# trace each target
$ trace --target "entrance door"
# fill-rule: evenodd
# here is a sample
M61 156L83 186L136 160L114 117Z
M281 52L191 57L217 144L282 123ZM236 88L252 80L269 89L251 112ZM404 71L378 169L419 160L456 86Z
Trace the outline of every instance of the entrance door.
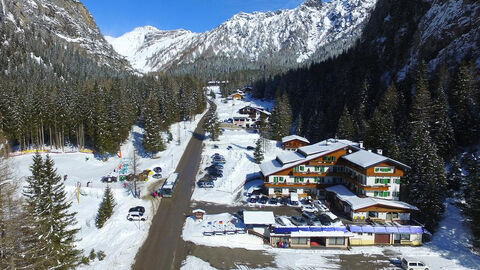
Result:
M390 234L375 234L375 239L374 237L375 244L390 244Z

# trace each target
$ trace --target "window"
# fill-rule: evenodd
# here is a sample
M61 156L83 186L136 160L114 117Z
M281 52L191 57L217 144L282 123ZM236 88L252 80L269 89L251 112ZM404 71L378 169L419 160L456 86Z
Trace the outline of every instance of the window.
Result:
M319 171L319 167L317 166L315 166L315 170L316 172Z
M308 241L308 239L306 238L300 237L298 238L291 238L291 242L292 244L301 245L306 245Z
M345 239L342 237L332 237L328 238L328 244L331 245L344 245L345 243Z
M377 178L376 177L375 182L376 184L380 183L381 179Z
M375 197L378 196L378 191L374 191L374 195Z
M369 213L368 211L368 216L372 218L377 218L378 216L378 212L374 211L370 211Z
M273 177L273 182L276 183L277 183L278 179L278 177Z
M366 233L370 236L372 236L374 234L372 233Z
M279 181L282 182L284 182L284 177L279 177Z
M302 182L304 182L304 177L301 177L300 180Z
M361 232L356 233L360 236L362 236L364 234Z
M298 167L296 165L294 168L294 172L298 172Z
M401 240L410 240L410 234L401 234L400 236Z
M393 217L394 219L398 219L399 218L399 214L397 213L393 213Z
M299 177L294 177L294 182L297 183L299 182Z
M389 184L390 183L390 179L382 179L382 184Z
M305 167L304 166L300 166L300 171L304 171L305 169Z
M395 183L396 181L396 184L401 184L401 179L396 179Z

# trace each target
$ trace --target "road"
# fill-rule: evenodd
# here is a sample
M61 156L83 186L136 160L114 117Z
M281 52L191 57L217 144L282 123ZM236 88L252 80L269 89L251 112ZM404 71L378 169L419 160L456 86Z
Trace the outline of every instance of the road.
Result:
M153 269L179 269L182 261L186 257L185 243L181 238L182 229L185 221L185 215L189 214L190 210L189 206L197 173L201 159L202 149L202 142L204 138L204 131L202 127L203 118L198 125L175 171L179 173L179 180L172 198L163 198L157 211L153 218L149 233L147 238L137 254L132 269L144 270Z

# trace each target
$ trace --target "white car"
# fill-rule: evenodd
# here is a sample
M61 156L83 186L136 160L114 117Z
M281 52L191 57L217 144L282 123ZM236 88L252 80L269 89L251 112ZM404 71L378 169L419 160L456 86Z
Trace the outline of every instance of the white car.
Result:
M403 269L408 270L429 270L428 266L424 263L420 261L414 259L408 258L402 258L401 263Z
M127 216L127 220L132 221L145 221L147 218L148 217L144 214L140 212L136 211L131 211L133 212L129 212Z
M301 211L304 212L314 213L318 212L318 209L314 207L311 205L304 205L303 207L302 205Z

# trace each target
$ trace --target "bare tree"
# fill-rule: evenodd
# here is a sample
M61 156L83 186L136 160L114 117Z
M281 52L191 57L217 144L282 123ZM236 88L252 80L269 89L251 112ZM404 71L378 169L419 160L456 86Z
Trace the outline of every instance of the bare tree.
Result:
M140 164L140 159L138 155L137 150L135 149L132 154L132 158L131 158L133 174L134 188L134 195L137 196L137 183L139 175L139 167L141 163Z

